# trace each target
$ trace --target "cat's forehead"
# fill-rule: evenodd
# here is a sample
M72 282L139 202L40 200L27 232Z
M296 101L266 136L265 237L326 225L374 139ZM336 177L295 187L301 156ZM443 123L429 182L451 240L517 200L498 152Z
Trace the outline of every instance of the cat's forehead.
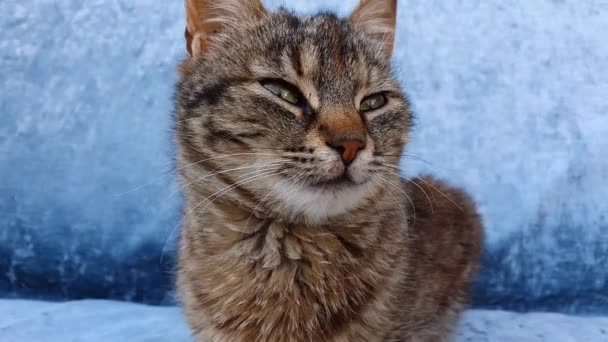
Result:
M324 13L311 16L299 16L290 12L279 12L272 15L264 25L266 30L271 31L270 40L277 47L287 49L312 50L316 53L320 63L331 61L348 61L365 58L371 60L375 57L371 49L365 45L361 35L350 25L348 21L330 13ZM277 53L281 51L273 51Z
M351 88L361 87L368 83L376 83L390 79L390 68L381 54L380 47L355 30L349 22L332 14L320 14L312 16L299 16L289 12L279 12L274 14L247 35L245 39L250 39L250 46L240 51L247 60L251 69L257 75L273 76L291 81L297 79L307 79L317 88L332 88L334 94L339 88L350 93Z

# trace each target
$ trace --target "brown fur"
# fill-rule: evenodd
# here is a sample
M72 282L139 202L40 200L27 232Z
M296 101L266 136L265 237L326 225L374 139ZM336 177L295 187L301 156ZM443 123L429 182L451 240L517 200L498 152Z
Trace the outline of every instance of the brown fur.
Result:
M328 13L304 18L285 11L269 14L257 0L187 0L187 45L193 57L183 64L176 97L176 119L178 166L186 198L181 237L177 288L189 322L198 341L444 341L449 337L464 303L479 260L482 236L480 220L472 203L464 193L430 177L404 181L399 175L398 163L411 126L410 108L390 69L389 57L392 46L392 33L396 9L395 0L365 0L349 19L340 19ZM264 88L268 80L285 82L300 92L301 101L294 106ZM360 149L351 165L343 165L339 148L330 142L357 139ZM359 110L359 103L369 95L383 93L387 102L383 107L366 113Z

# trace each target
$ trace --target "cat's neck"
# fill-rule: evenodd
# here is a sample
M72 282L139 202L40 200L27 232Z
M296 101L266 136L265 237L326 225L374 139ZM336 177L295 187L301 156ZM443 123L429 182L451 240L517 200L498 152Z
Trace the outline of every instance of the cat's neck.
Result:
M269 267L278 264L282 258L299 259L301 253L341 253L351 255L358 255L378 242L381 231L386 228L387 222L398 222L406 226L407 213L397 202L394 194L381 190L369 199L364 201L354 210L342 215L327 219L324 223L309 222L303 217L288 217L272 211L265 211L237 201L216 201L207 206L204 211L188 215L186 219L191 231L198 235L205 241L209 252L222 254L228 249L240 251L242 257L249 258L253 255L263 260L263 264ZM197 204L196 200L189 199L191 203Z
M244 232L253 232L266 222L288 226L296 226L304 228L317 228L324 227L329 229L341 226L354 228L355 227L368 225L373 221L381 220L385 211L399 211L402 215L405 214L397 201L395 194L384 189L380 189L362 200L352 209L338 215L333 215L320 219L310 215L294 213L273 209L273 205L262 206L257 202L228 197L215 200L199 209L199 205L208 197L205 192L198 194L190 194L189 203L194 204L186 207L199 220L207 221L214 226L225 227Z

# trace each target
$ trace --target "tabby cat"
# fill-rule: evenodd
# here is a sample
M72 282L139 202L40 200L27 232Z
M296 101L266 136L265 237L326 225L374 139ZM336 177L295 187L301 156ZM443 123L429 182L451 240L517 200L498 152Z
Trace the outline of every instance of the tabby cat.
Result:
M482 236L480 220L467 194L430 177L405 180L400 177L399 161L412 124L412 114L407 100L392 72L390 62L394 38L397 0L363 0L347 19L327 12L304 17L282 9L271 13L257 0L186 0L186 42L190 56L182 65L176 96L177 165L186 200L180 241L177 290L196 341L447 341L457 321L478 263Z

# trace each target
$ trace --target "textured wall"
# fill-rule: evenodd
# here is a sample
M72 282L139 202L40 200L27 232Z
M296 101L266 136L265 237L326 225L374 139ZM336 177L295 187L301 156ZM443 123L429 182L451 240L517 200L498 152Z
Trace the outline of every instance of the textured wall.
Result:
M399 26L394 62L405 90L409 93L418 116L417 127L408 154L426 159L406 158L402 162L406 175L429 171L466 188L479 203L488 231L486 262L475 291L476 305L573 311L608 311L608 185L608 162L606 158L608 123L608 5L605 1L545 0L506 2L498 0L410 1L400 1ZM108 297L150 302L168 302L180 200L172 171L171 100L176 65L183 56L183 1L105 0L37 0L31 1L5 0L0 3L0 165L0 293L6 296L81 297ZM308 12L318 9L353 8L355 0L299 1L288 2L295 8Z

